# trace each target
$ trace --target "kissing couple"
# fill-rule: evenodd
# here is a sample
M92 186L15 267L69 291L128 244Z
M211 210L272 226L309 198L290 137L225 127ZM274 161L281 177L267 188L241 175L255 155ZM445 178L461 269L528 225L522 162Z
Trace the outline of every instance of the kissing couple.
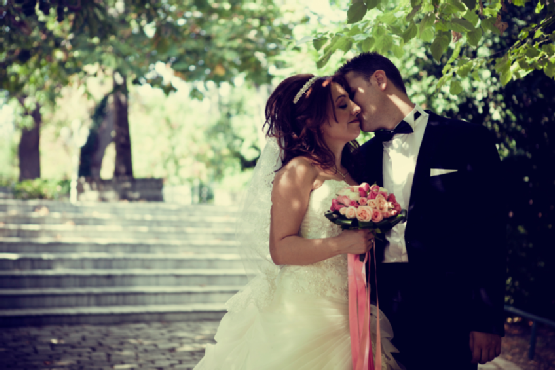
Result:
M389 59L376 53L363 53L347 62L332 77L319 77L308 74L295 75L282 81L269 98L265 110L267 143L255 168L243 208L239 214L238 241L250 282L227 302L227 311L215 335L216 344L208 346L196 370L348 370L353 369L349 316L347 254L364 254L375 247L377 284L371 287L370 318L372 353L376 353L376 302L380 305L381 364L383 370L471 370L499 356L504 329L505 231L500 159L492 135L484 126L439 116L410 101L399 71ZM395 194L397 202L408 211L406 222L396 225L380 243L369 230L343 230L324 216L340 188L362 184L376 184ZM356 140L361 131L376 133L374 137L360 147Z

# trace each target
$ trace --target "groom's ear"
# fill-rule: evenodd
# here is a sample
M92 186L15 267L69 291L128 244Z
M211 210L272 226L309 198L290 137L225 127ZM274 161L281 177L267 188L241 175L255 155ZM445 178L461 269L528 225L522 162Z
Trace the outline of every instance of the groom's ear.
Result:
M385 91L387 87L388 83L388 79L386 74L385 71L381 70L376 70L373 75L373 77L374 77L378 87L381 91Z

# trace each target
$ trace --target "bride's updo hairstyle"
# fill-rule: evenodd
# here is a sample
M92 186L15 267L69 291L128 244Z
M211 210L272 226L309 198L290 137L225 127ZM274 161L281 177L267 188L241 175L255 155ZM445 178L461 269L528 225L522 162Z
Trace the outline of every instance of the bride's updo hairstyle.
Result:
M335 156L326 144L320 127L328 122L328 108L331 104L334 117L336 119L330 83L335 82L342 86L347 91L351 90L343 76L325 77L318 77L294 104L294 100L305 84L315 75L307 74L300 74L288 78L281 82L270 96L266 105L265 114L268 136L276 138L284 154L283 165L285 165L295 157L302 156L310 159L323 169L335 171ZM354 175L354 155L359 146L357 141L351 141L345 145L342 155L342 164L350 173Z

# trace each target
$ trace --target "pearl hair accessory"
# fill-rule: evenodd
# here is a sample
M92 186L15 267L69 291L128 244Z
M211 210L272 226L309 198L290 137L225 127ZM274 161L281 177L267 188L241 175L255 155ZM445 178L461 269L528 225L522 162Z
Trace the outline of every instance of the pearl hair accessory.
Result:
M299 101L302 96L311 86L318 78L317 76L314 76L305 83L305 84L297 94L294 98L293 103L295 104Z

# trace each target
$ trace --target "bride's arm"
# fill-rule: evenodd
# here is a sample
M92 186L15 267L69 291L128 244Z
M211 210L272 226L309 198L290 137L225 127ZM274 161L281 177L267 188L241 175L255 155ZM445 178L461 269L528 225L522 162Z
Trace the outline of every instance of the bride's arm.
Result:
M368 231L345 231L336 237L321 239L306 239L298 236L299 229L307 209L313 185L318 175L318 171L307 159L298 157L290 162L275 175L272 193L272 204L270 235L270 252L272 259L276 265L305 265L315 263L345 253L365 253L371 245L368 241L370 237Z

